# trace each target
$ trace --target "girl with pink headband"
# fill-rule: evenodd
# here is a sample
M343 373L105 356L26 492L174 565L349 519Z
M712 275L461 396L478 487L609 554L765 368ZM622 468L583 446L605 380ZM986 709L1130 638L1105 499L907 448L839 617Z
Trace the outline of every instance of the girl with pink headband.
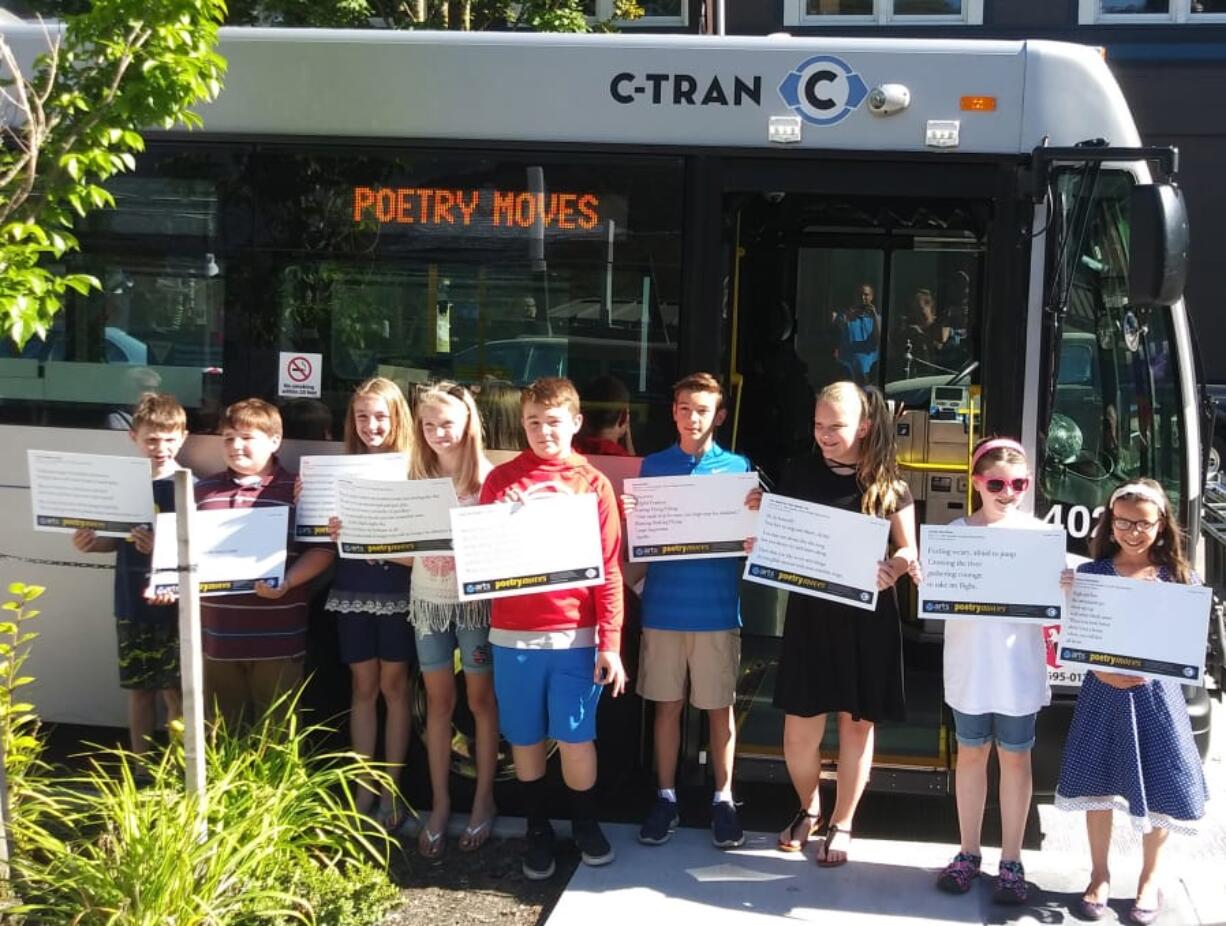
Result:
M980 838L988 787L987 767L994 742L999 760L1002 851L993 898L999 903L1014 905L1026 902L1028 889L1020 856L1022 839L1032 797L1031 754L1038 710L1050 702L1043 627L1031 624L970 620L946 622L944 636L944 698L953 711L958 748L955 784L961 843L959 852L937 878L937 886L948 893L967 894L980 873L982 854ZM992 438L979 442L971 456L972 481L978 500L977 511L951 525L1012 528L1040 528L1046 525L1019 508L1032 479L1023 445L1009 438ZM916 569L912 576L918 581L923 579Z

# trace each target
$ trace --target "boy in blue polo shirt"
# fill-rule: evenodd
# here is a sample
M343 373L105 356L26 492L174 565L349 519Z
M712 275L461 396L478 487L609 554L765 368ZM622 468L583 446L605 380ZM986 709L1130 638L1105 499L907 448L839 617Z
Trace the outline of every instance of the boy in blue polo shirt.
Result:
M656 845L666 842L679 822L675 789L681 722L688 677L690 702L708 715L710 748L715 780L712 820L713 843L722 849L740 846L745 838L732 797L731 782L735 737L733 710L740 659L739 583L744 561L732 557L650 563L642 600L642 640L637 689L640 696L655 703L654 738L659 796L640 831L639 842ZM750 473L750 461L715 444L714 431L724 421L723 391L718 379L707 373L693 373L674 385L673 417L679 435L676 445L643 458L640 477ZM633 497L623 496L623 508L633 510Z

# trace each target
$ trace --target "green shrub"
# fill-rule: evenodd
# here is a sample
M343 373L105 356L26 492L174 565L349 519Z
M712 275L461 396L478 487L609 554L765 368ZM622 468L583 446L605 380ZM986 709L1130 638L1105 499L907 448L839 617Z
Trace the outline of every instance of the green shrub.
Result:
M203 795L185 793L181 724L161 756L135 755L122 749L96 749L83 772L69 777L51 772L39 759L41 745L32 708L14 699L13 691L28 681L19 672L32 634L21 625L35 615L27 606L42 590L13 584L8 590L20 600L4 605L14 619L0 623L0 714L10 773L18 786L11 816L11 869L2 921L81 926L236 926L297 923L324 926L373 926L400 898L385 873L392 840L355 809L355 790L362 785L392 786L385 772L355 753L319 753L311 747L332 731L299 723L296 695L282 700L250 731L231 732L220 726L210 730L206 744L207 781Z

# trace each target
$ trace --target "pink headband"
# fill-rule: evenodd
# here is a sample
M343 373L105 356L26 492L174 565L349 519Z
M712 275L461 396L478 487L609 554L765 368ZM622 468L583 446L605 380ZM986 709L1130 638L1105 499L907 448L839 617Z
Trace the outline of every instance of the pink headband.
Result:
M971 459L970 467L972 471L980 459L988 452L999 449L1012 449L1026 457L1025 448L1017 441L1005 438L998 438L989 440L976 449Z

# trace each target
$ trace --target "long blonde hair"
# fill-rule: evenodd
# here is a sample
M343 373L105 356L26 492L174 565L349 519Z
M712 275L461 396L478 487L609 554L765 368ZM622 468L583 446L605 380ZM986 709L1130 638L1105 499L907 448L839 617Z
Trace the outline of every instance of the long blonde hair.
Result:
M388 407L390 419L389 436L378 452L403 452L412 456L414 432L412 416L403 393L396 383L384 377L373 377L359 384L350 400L344 426L344 441L346 452L352 454L371 452L358 435L354 408L356 399L367 396L382 398Z
M852 381L840 381L825 386L817 396L817 402L825 402L848 408L859 408L862 420L868 423L867 433L860 440L857 480L862 492L861 513L887 518L898 509L905 483L900 478L896 458L893 422L886 400L879 390L872 386L862 387Z
M450 381L440 381L429 385L418 392L415 398L416 420L415 430L416 450L412 457L410 468L410 479L438 478L443 475L438 455L429 444L422 431L422 409L428 405L445 405L449 402L458 402L464 407L467 416L462 435L459 467L453 478L459 495L463 496L476 494L480 490L484 455L480 416L472 394L463 386Z

